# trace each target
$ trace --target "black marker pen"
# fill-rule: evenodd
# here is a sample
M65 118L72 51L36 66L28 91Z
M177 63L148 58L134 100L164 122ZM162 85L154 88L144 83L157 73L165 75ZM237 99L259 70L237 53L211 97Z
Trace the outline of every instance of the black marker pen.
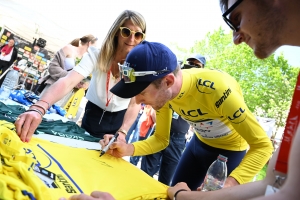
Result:
M110 147L112 143L116 140L119 135L117 132L111 139L107 145L107 147L106 145L102 151L101 150L100 157L105 154L107 150L109 150Z

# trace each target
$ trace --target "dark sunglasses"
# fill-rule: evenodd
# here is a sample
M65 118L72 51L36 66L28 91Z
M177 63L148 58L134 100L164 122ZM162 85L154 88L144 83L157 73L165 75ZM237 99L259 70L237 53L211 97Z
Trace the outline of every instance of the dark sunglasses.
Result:
M128 38L131 34L134 34L134 37L135 41L139 42L143 40L144 40L145 36L145 34L139 31L136 32L126 27L120 27L121 32L120 32L122 37L124 38Z
M197 63L195 63L192 61L188 61L188 64L194 66L201 68L202 68L201 64Z
M240 3L244 0L237 0L226 12L222 15L223 19L232 30L236 32L239 30L240 26L240 25L237 26L233 24L233 22L227 17Z

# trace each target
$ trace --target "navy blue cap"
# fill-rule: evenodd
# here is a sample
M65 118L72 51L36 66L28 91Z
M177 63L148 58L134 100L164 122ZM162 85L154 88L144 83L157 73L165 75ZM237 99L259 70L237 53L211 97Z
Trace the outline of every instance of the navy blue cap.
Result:
M187 61L196 60L197 60L203 64L204 66L206 64L206 60L205 57L199 54L195 54L195 55L189 58L187 58Z
M131 83L125 83L122 78L110 91L114 94L122 98L130 98L135 96L143 91L147 87L155 80L161 78L174 71L178 64L176 56L168 47L160 43L144 41L138 45L131 50L128 54L126 58L125 62L129 64L129 67L133 68L136 72L141 71L155 71L166 70L168 71L157 75L153 75L137 76L135 82Z

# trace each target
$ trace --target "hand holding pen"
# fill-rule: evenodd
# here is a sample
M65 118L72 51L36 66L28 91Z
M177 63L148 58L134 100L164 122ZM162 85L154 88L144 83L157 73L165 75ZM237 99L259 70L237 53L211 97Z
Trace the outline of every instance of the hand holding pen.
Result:
M116 140L116 135L114 136L111 134L105 134L102 140L99 141L100 145L101 145L103 150L107 150L104 152L109 154L115 157L120 158L126 156L132 156L134 153L134 145L131 143L128 144L122 140L120 140L119 135L117 142ZM114 140L114 142L110 142L113 140ZM105 154L104 153L100 153L103 154ZM113 139L114 137L115 139ZM110 143L112 144L109 144Z
M119 135L120 134L116 133L115 134L111 139L107 145L103 148L100 154L100 157L106 153L109 149L113 142L115 142L117 138Z

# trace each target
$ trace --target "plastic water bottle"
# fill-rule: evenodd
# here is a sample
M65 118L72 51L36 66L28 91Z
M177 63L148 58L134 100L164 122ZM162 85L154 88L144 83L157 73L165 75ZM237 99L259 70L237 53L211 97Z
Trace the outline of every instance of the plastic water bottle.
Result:
M6 87L4 88L9 88L11 90L16 86L18 85L19 75L19 71L18 73L17 68L14 67L12 71L11 69L7 74L1 86L1 88Z
M17 86L19 78L19 73L15 68L12 70L11 70L7 73L5 78L1 86L0 91L0 100L3 101L9 98L11 91L15 86Z
M4 87L2 88L1 86L0 91L0 101L4 101L8 99L10 95L10 91L11 92L9 88Z
M223 188L224 185L227 177L227 167L226 163L227 161L227 157L223 156L220 154L216 160L211 164L208 170L205 178L203 183L203 187L202 191L210 191L217 190Z

